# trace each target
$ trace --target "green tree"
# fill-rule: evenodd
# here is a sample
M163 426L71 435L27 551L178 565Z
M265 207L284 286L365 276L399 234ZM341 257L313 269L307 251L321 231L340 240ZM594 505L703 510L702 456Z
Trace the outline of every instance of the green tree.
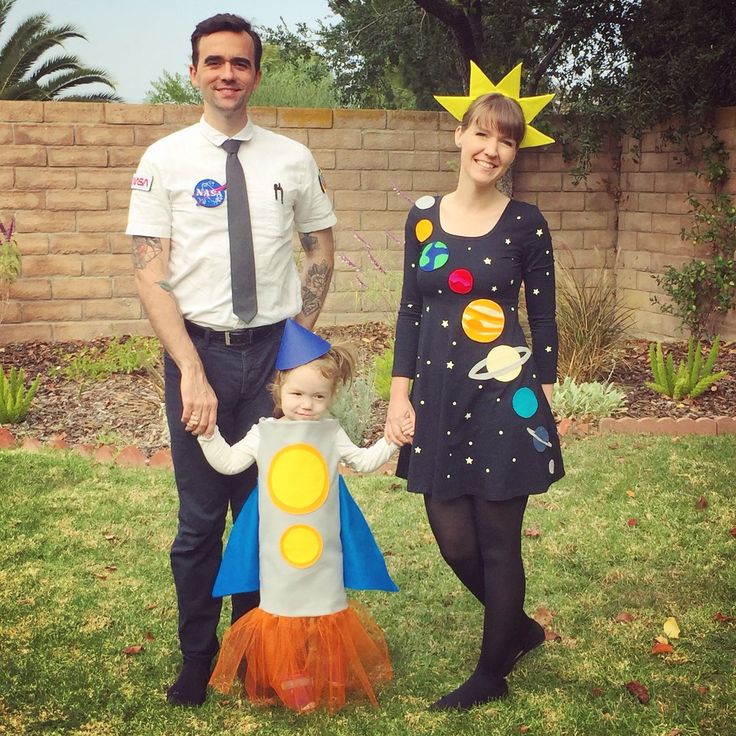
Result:
M68 54L46 57L47 52L61 46L66 39L86 37L72 25L53 26L48 15L42 13L30 16L20 23L0 49L0 99L33 100L120 101L119 97L114 93L115 87L107 73L100 69L87 67L74 55ZM3 27L16 0L0 0L0 33ZM95 83L110 87L112 91L81 94L74 92L78 87Z
M329 6L338 19L334 24L319 23L315 30L299 24L295 33L281 32L275 42L293 49L302 46L318 49L333 71L341 101L347 105L437 109L432 94L460 94L467 88L470 59L474 59L492 79L499 79L521 60L526 70L525 94L533 94L551 89L560 75L598 55L610 65L620 46L619 26L633 0L550 0L544 3L522 0L483 3L478 0L330 0Z
M316 53L294 56L282 52L275 44L265 43L261 65L263 75L261 83L251 98L251 105L283 107L332 108L338 104L334 80L324 60Z
M151 86L144 97L144 102L150 104L179 104L198 105L202 103L201 94L197 88L192 85L189 77L179 73L170 73L165 69L159 78L151 82Z
M303 54L291 54L270 43L265 43L261 63L263 77L261 83L251 98L250 104L260 106L283 107L318 107L331 108L337 106L338 102L334 80L323 58L310 50ZM143 101L152 104L201 104L202 99L199 90L192 86L188 78L181 74L172 74L165 70L158 79L153 81Z

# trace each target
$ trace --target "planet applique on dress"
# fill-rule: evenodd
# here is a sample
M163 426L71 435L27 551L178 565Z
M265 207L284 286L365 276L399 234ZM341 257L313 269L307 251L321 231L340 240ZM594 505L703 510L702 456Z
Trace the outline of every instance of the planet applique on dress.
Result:
M536 396L531 388L526 387L522 387L515 392L512 398L512 407L517 415L523 418L528 418L535 414L539 405Z
M450 289L454 292L460 294L467 294L472 290L474 281L473 278L472 273L466 269L457 269L452 271L448 278L448 284Z
M509 382L515 379L521 372L521 368L529 359L531 355L531 350L525 346L514 347L506 345L500 345L491 349L486 358L475 364L468 373L469 378L476 380L483 380L494 379L504 382Z
M433 231L433 226L431 221L427 219L421 219L416 223L415 230L416 236L418 241L422 242L429 238Z
M462 315L462 327L467 336L472 340L483 343L491 342L498 338L503 330L505 322L504 314L500 305L490 299L478 299L469 303L465 308Z
M415 205L418 209L423 210L429 209L434 205L435 199L430 195L425 195L416 200Z
M449 250L447 245L439 240L428 244L424 247L420 256L419 263L420 269L426 272L434 271L444 266L447 262L449 258Z
M527 431L532 437L534 449L538 452L543 452L547 448L551 448L552 444L549 440L549 434L547 430L544 426L539 426L534 429L527 427Z

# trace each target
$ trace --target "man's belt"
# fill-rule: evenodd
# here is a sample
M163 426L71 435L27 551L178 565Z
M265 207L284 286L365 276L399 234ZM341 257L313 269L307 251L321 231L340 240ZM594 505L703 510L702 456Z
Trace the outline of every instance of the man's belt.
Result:
M210 341L224 344L228 346L236 346L249 345L257 342L267 337L284 324L284 321L272 324L257 327L223 331L215 330L201 326L187 320L184 320L186 331L193 336L204 337Z

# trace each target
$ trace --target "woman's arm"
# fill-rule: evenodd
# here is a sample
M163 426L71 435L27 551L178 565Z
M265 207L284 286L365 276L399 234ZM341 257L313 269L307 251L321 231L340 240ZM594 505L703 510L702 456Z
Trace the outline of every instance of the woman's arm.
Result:
M410 212L405 225L405 246L402 291L396 327L394 346L394 359L389 404L384 432L386 440L398 445L408 444L413 440L415 414L409 399L411 380L415 374L422 314L422 296L417 283L418 260L420 253L419 244L416 234L416 223L419 216L416 208Z
M551 386L557 379L558 336L556 323L555 276L553 250L548 225L539 212L527 236L522 259L523 279L525 286L525 297L531 336L531 349L541 384L550 388L544 394L551 402Z

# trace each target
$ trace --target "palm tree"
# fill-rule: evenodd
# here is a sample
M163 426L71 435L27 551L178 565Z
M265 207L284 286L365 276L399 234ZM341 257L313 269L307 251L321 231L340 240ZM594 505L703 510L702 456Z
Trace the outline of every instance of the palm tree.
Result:
M52 26L48 14L43 13L30 16L21 22L0 49L0 99L45 101L54 99L80 101L121 101L120 97L114 94L115 86L104 70L86 67L75 55L64 54L46 59L41 58L49 50L62 45L67 38L81 38L86 40L85 36L72 25ZM86 94L66 94L72 89L92 83L100 83L111 88L111 92L106 91ZM3 27L16 0L0 0L0 33Z

